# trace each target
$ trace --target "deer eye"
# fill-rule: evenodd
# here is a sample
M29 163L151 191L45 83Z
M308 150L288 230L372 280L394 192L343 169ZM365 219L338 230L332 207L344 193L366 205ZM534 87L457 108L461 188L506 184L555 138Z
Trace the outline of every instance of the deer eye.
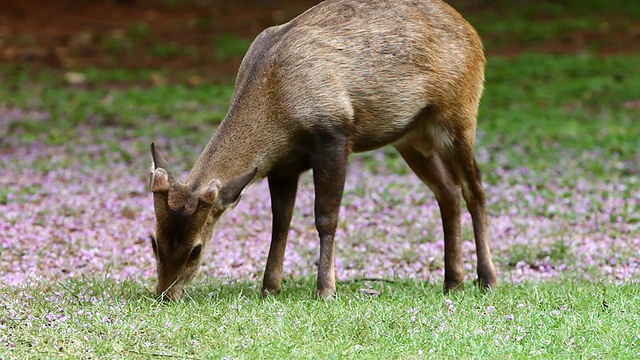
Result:
M202 245L200 243L193 248L189 258L190 261L197 259L200 255L202 249Z
M157 254L157 247L156 240L154 235L150 235L149 238L154 254Z

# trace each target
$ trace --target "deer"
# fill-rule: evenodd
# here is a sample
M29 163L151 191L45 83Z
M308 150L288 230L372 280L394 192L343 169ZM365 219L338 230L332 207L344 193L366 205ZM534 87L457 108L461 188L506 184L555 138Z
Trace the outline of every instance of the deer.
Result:
M486 204L480 171L474 155L478 109L484 85L485 57L482 42L477 32L457 11L441 0L327 0L312 7L287 23L265 29L253 41L239 67L228 112L196 160L185 182L181 182L170 172L167 162L152 142L150 150L153 162L150 184L156 217L155 236L150 236L157 267L157 295L165 300L178 300L184 295L185 286L195 277L208 243L212 241L214 225L227 209L232 208L250 185L265 178L268 182L272 215L272 234L261 290L261 296L277 295L281 289L284 255L300 174L312 169L315 225L320 245L317 266L317 297L324 299L333 298L336 293L334 242L350 154L393 146L420 180L433 192L439 207L444 233L444 293L462 288L465 275L461 244L461 215L463 198L471 216L477 256L477 282L482 289L497 289L497 278L488 243Z

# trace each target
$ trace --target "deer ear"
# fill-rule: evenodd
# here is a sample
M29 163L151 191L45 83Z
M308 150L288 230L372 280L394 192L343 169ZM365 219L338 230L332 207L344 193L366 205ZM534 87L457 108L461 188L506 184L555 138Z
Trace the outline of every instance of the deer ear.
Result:
M217 180L212 180L206 190L199 196L199 200L200 200L210 205L216 204L215 203L218 197L219 192L221 185L220 181L216 179Z
M166 170L162 168L158 168L153 171L151 181L151 189L153 193L160 192L169 192L169 176Z
M254 167L254 169L236 178L231 180L222 186L219 193L219 198L218 202L226 207L236 202L244 190L255 177L258 169Z

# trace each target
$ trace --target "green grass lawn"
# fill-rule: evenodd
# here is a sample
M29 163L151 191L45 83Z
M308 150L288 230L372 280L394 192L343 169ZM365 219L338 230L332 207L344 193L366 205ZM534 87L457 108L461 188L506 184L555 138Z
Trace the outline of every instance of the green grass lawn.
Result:
M440 281L396 277L387 281L341 280L335 301L316 300L313 277L285 278L282 293L276 298L259 298L259 272L248 278L223 279L199 276L188 289L188 296L180 303L158 303L152 294L153 276L114 279L116 259L104 259L106 270L50 282L46 276L27 285L0 285L0 358L226 358L230 359L281 358L374 358L385 359L460 358L586 358L627 359L640 358L640 290L637 279L623 274L637 274L640 207L638 199L640 156L640 54L621 56L527 54L511 58L490 57L478 125L477 155L490 195L490 221L504 236L492 244L500 276L499 290L482 294L470 282L461 293L442 295ZM0 172L0 231L8 231L21 220L5 214L12 202L22 206L58 195L45 184L26 185L16 192L13 176L70 172L82 176L114 167L105 182L114 181L126 175L143 185L147 181L148 143L157 140L170 157L176 173L188 170L226 112L233 88L231 82L188 84L193 72L76 69L87 78L72 85L67 72L13 65L0 67L0 156L10 160ZM518 7L501 18L471 18L482 33L512 32L516 38L547 38L567 28L588 28L600 18L582 13L561 22L568 10L547 4L544 14ZM19 256L13 257L11 239L0 239L0 276L17 271L30 254L37 259L65 247L57 242L52 248L20 243ZM409 174L406 166L392 149L353 157L371 173ZM589 243L581 244L582 237L602 239L600 252L611 251L604 260L583 257ZM516 218L509 213L515 205L523 213L513 225L526 241L515 243L500 226ZM560 275L540 282L534 275L540 261L559 269ZM530 33L520 21L552 15L560 25L537 24ZM45 153L24 164L10 156L25 148ZM539 232L528 234L531 225L525 219L559 224L550 235L538 224ZM217 45L234 44L223 56L233 56L242 51L226 36ZM38 229L52 210L42 209L31 225ZM87 218L82 209L63 208L69 218ZM73 176L68 195L97 184L76 184ZM158 46L152 50L163 56L175 56L174 48ZM584 212L575 211L577 194L589 204ZM505 197L499 190L522 188L515 199ZM369 193L357 187L345 202ZM150 195L126 190L119 199ZM617 14L628 2L614 1L611 10ZM146 262L135 253L127 258L136 266ZM384 189L379 196L393 198L395 189ZM359 256L341 248L337 257ZM125 208L121 213L134 219L136 210ZM551 239L552 244L537 244L543 236ZM407 250L406 261L420 255ZM638 17L634 6L625 16ZM438 243L441 234L428 234ZM530 272L520 275L522 263ZM599 196L590 198L589 189Z
M639 322L640 292L636 283L627 284L606 280L591 282L570 277L539 283L530 281L514 286L504 279L496 293L483 294L471 286L460 294L442 296L439 284L397 279L395 283L340 282L338 299L327 303L315 299L312 279L288 280L280 297L263 300L258 297L258 282L238 279L222 284L213 279L198 278L189 290L190 297L177 304L158 304L148 289L154 280L116 282L96 276L52 284L38 283L25 287L0 287L0 357L141 358L156 357L201 358L485 358L500 356L511 358L634 358L640 356L640 331ZM640 97L639 56L606 58L573 56L527 55L512 59L491 57L479 123L478 149L489 154L481 158L487 184L501 182L494 169L511 166L525 166L540 174L522 182L544 182L544 177L557 177L570 184L577 173L601 180L636 179L640 144L637 102ZM87 71L87 84L80 87L67 85L56 72L25 70L4 72L0 90L3 106L31 109L36 119L38 111L49 111L51 117L45 122L26 120L10 123L3 134L25 145L36 141L55 146L71 141L82 142L80 129L88 126L99 133L109 133L108 156L135 163L130 150L118 145L118 136L139 138L137 145L143 153L152 137L168 137L175 163L186 169L223 115L232 87L210 84L189 88L176 78L171 86L152 86L145 83L148 75L124 71ZM385 159L388 169L406 173L396 155L389 151ZM82 163L99 166L100 159L88 158L60 163L61 167ZM364 295L360 288L381 290L381 296ZM374 168L374 155L362 155L363 161ZM524 255L533 250L519 245ZM48 167L44 161L34 167Z
M546 169L560 157L570 156L597 176L615 176L618 171L604 168L604 162L594 158L593 151L606 158L613 157L639 166L637 152L640 147L640 127L638 123L638 104L640 97L640 55L612 57L526 54L515 58L489 58L486 86L478 122L478 146L505 153L506 159L498 159L488 154L483 167L491 170L505 162L512 164L523 163L535 171ZM32 71L28 68L5 67L0 76L0 96L5 106L49 112L48 121L34 121L29 117L13 122L0 131L3 136L14 136L24 143L41 140L51 144L60 144L77 138L79 129L90 127L105 128L128 136L181 138L199 148L207 142L215 127L224 116L232 91L232 84L206 83L195 87L185 84L189 74L169 74L165 72L121 70L85 70L86 82L81 85L70 85L65 82L63 73L47 71ZM168 77L169 83L155 86L148 80L153 73ZM193 151L183 152L186 161L193 161ZM393 151L389 151L390 162L401 159Z
M115 283L109 280L81 279L75 281L47 286L41 285L24 289L3 289L0 298L2 304L0 341L4 343L0 356L26 358L155 358L233 358L244 359L267 358L409 358L604 358L629 359L638 357L640 342L639 313L640 291L637 285L618 285L598 283L573 283L566 281L546 283L528 283L516 286L505 284L496 292L483 294L474 289L447 296L440 294L440 286L402 280L392 283L351 282L340 284L336 301L315 300L312 280L289 281L279 298L260 299L255 284L235 281L224 284L204 281L193 288L189 297L179 303L157 303L149 291L136 282ZM366 295L362 289L376 290L380 295Z

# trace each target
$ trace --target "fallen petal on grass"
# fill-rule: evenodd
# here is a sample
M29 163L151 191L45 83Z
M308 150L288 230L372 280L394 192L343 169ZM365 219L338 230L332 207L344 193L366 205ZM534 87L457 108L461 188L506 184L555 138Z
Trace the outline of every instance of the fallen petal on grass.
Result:
M2 199L0 218L0 283L9 286L87 276L97 276L119 281L132 279L151 282L155 274L155 261L147 239L155 227L152 200L147 188L148 155L143 151L148 140L132 137L116 140L122 149L129 149L129 162L113 155L107 140L115 141L119 134L107 132L97 135L80 129L83 138L76 143L49 145L39 142L13 147L0 158ZM499 181L486 182L492 251L502 281L517 283L569 276L590 280L607 279L624 282L639 276L640 221L635 218L640 197L636 191L638 178L622 177L613 182L589 177L578 168L565 164L562 172L573 174L570 178L549 172L536 175L534 180L524 168L498 168ZM387 170L383 155L376 172L370 171L366 162L357 156L352 159L346 185L336 243L336 272L339 280L359 278L406 278L439 283L443 280L443 254L442 227L437 204L431 192L412 174L403 175ZM259 282L268 251L271 223L267 184L263 180L249 189L236 209L225 214L218 225L202 269L203 275L219 278L240 278ZM318 244L313 215L313 190L311 174L304 174L301 179L284 265L285 276L296 278L315 275ZM469 281L474 278L475 250L469 215L463 210L463 249Z

